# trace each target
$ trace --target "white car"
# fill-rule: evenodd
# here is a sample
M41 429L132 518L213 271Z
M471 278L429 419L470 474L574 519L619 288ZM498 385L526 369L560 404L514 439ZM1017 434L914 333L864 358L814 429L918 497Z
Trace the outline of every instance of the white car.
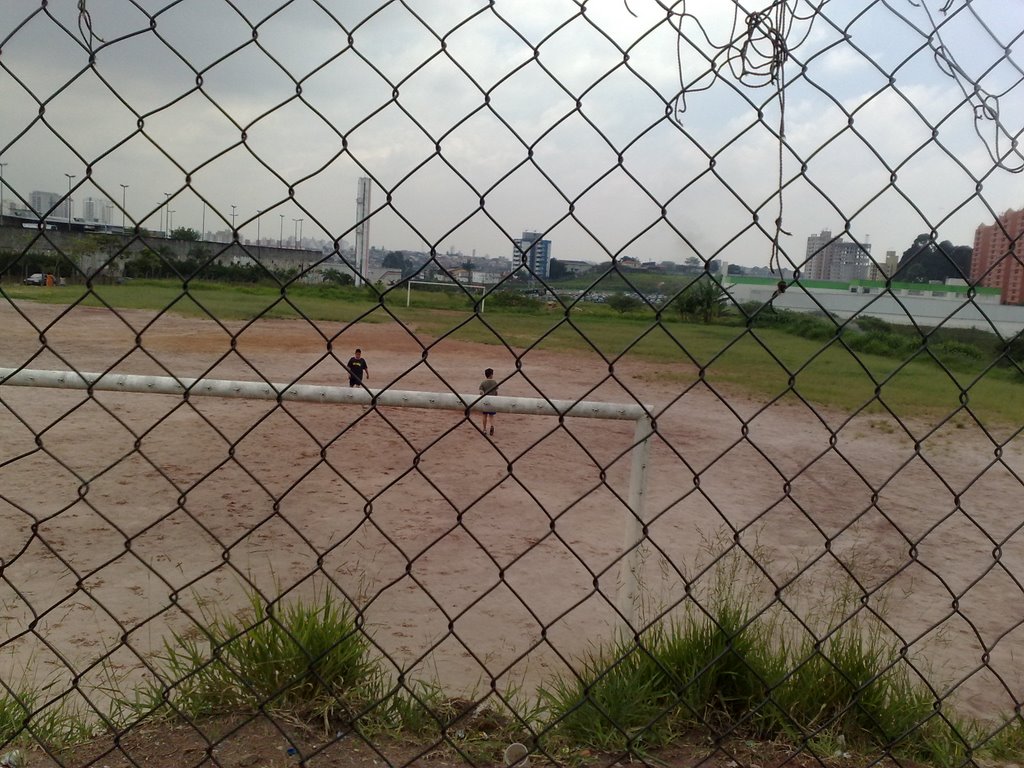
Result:
M46 282L46 276L41 273L35 273L30 275L23 280L23 284L30 285L43 286Z

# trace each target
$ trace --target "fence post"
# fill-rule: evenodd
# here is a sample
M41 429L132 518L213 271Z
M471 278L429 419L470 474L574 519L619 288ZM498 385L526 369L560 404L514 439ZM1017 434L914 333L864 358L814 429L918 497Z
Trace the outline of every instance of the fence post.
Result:
M618 596L618 607L625 623L626 632L633 632L638 594L638 570L642 567L641 544L645 537L644 528L646 522L644 510L644 504L647 487L647 471L649 462L652 431L651 419L645 413L636 419L633 446L631 453L631 464L628 507L625 514L624 539L624 556L620 564Z

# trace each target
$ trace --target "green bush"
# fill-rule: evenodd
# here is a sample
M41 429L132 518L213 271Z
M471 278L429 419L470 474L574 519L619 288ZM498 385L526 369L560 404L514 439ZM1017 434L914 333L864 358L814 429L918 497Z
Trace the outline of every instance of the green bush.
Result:
M856 317L855 325L861 331L867 333L875 332L880 333L889 333L893 331L894 327L893 325L881 319L870 316L863 315Z
M628 293L614 293L607 300L607 305L620 314L635 311L646 305L636 296Z
M536 298L517 291L497 291L487 294L486 301L489 305L495 308L510 309L532 311L538 311L543 308L543 303Z
M839 329L834 321L810 314L793 313L786 324L785 330L793 334L809 340L822 341L831 340L839 334Z
M916 342L909 337L899 335L883 330L877 330L864 333L854 333L844 334L843 339L850 348L859 353L896 357L908 357L914 354L920 347L920 341Z
M752 327L783 327L790 321L790 315L796 314L788 310L777 309L770 304L766 305L755 301L747 301L737 305L738 312L729 317L729 323L736 325L748 325Z
M983 359L983 351L973 345L955 341L944 341L931 347L937 359L944 364L954 366L961 363L974 363Z
M1004 366L1024 368L1024 334L1017 334L1019 335L997 345L997 351L999 355L999 364Z

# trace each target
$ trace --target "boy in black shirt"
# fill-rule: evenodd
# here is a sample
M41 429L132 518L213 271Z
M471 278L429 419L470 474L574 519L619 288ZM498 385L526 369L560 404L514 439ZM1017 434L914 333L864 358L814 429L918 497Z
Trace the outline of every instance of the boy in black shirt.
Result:
M353 357L351 357L347 363L347 367L349 374L349 386L354 387L361 386L364 375L369 378L367 361L361 357L361 349L356 349Z

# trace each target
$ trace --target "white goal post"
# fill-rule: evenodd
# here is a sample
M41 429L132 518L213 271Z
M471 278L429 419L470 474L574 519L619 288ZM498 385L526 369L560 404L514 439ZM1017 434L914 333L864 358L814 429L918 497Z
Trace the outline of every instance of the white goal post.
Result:
M0 386L9 386L170 395L192 397L201 396L331 404L352 404L462 411L467 413L484 410L516 414L633 421L635 426L631 457L628 506L625 515L623 549L616 600L627 631L634 631L638 584L638 569L642 566L641 549L645 524L644 507L651 440L653 433L649 407L638 404L625 404L591 401L553 400L534 398L391 390L372 390L362 387L348 387L307 384L283 384L252 381L184 378L130 374L6 368L0 366Z
M487 285L455 282L423 281L406 280L407 296L406 308L411 305L411 290L413 285L427 285L449 287L447 288L459 287L469 290L480 290L482 294L480 302L480 312L483 313L485 308Z

